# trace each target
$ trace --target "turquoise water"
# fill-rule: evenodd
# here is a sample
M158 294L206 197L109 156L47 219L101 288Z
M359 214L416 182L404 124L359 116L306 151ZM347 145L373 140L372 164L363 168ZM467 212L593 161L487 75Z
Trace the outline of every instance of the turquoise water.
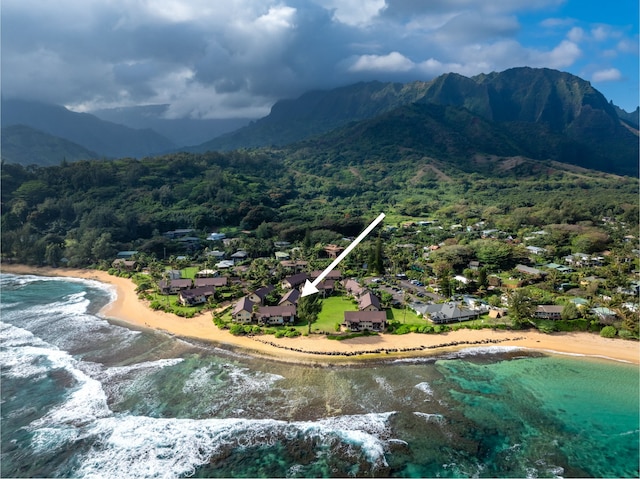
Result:
M611 361L527 353L513 348L490 348L469 350L436 359L387 361L360 367L313 367L262 360L213 346L183 341L158 332L137 331L113 324L94 314L112 297L109 289L100 283L1 275L1 391L2 477L333 477L356 476L399 477L638 477L639 447L639 367Z

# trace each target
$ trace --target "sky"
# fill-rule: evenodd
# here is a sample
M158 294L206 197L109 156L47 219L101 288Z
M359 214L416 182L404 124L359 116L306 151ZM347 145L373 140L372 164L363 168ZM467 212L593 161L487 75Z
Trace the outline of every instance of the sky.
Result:
M409 82L417 80L428 81L443 73L454 72L469 76L523 66L552 68L579 75L621 108L631 112L639 105L638 0L396 0L3 0L1 6L1 89L3 97L40 100L63 105L76 111L166 103L168 118L258 118L267 115L276 100L297 97L307 91L332 88L369 80Z

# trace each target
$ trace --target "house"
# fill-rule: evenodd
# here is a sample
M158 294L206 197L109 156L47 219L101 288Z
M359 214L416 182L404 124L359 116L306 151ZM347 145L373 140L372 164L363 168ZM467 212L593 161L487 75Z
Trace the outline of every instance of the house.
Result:
M172 279L168 280L160 280L158 284L161 294L176 294L183 290L189 289L192 287L192 283L191 279Z
M334 280L338 280L342 279L342 275L340 270L331 270L326 274L324 278L327 279ZM322 273L323 271L319 270L315 270L310 273L310 276L313 281L314 280L319 277Z
M338 255L343 252L345 248L342 247L334 244L328 244L328 245L323 248L323 249L327 254L330 258L337 258Z
M223 251L215 250L211 251L206 251L204 254L206 258L210 257L215 258L219 260L223 260L226 255L227 254Z
M203 277L194 279L194 287L222 287L227 286L228 282L228 278L225 276L221 277Z
M570 273L574 271L574 270L566 266L551 262L544 265L545 267L550 269L554 269L561 273Z
M239 262L245 260L248 256L247 252L242 250L238 250L229 257L235 262Z
M335 287L335 280L331 279L326 279L322 281L316 286L319 291L323 294L323 297L329 296L334 293Z
M195 230L191 229L177 229L175 230L169 231L162 233L162 235L169 239L176 239L188 236L193 233L194 233Z
M284 279L282 282L282 289L291 289L296 288L304 284L310 277L305 273L298 273Z
M234 261L232 260L223 260L217 263L216 263L215 267L218 269L228 269L233 267L234 265Z
M292 289L286 293L281 299L278 305L283 306L296 306L301 293L298 289Z
M165 270L164 275L167 279L171 280L180 279L182 278L182 274L180 270L176 270L173 269L169 270Z
M387 322L386 312L382 311L344 311L344 321L342 325L346 330L355 332L364 331L384 331L386 327L386 320Z
M344 285L346 292L355 298L358 298L365 290L356 280L352 279L347 279L344 283Z
M538 305L534 313L534 317L541 319L557 320L561 319L561 314L564 306L554 305Z
M279 325L287 323L291 324L295 322L296 312L296 306L262 306L264 307L259 307L255 314L258 322L262 324Z
M138 251L130 250L132 251L121 251L117 253L116 258L123 259L131 259L134 255L138 253Z
M541 255L547 252L548 251L544 248L535 246L526 246L526 249L532 254L537 255Z
M358 306L360 311L381 311L381 306L379 300L377 296L370 292L366 292L360 297Z
M275 255L276 260L280 261L284 261L289 259L290 257L289 253L280 251L277 251L276 250Z
M438 324L448 323L457 321L459 322L474 319L480 316L481 312L477 310L462 309L459 304L453 302L444 303L427 305L425 309L425 313L433 323Z
M307 267L308 263L307 261L299 260L284 260L279 263L286 269L292 271L295 273L303 271Z
M235 322L244 323L249 323L252 321L254 304L249 298L245 296L239 300L236 304L232 313L232 317Z
M515 268L518 272L532 276L540 277L544 277L547 273L535 268L520 264L518 264Z
M264 305L264 301L267 296L275 289L271 284L266 286L262 287L257 290L249 295L248 297L252 302L257 303Z
M185 306L191 306L206 303L209 297L213 296L215 292L215 287L211 286L203 286L201 287L195 287L197 288L183 290L179 292L179 299L181 303Z
M215 277L219 275L218 270L204 269L199 271L198 271L195 276L196 278L200 278Z
M611 324L615 320L616 316L616 312L608 308L604 307L595 307L591 311L598 319L602 324Z
M227 236L223 233L215 233L215 232L209 234L206 239L209 241L221 241L225 239L226 237Z
M133 260L126 260L122 258L116 258L112 263L112 267L121 270L123 269L127 271L134 271L137 264L137 262Z

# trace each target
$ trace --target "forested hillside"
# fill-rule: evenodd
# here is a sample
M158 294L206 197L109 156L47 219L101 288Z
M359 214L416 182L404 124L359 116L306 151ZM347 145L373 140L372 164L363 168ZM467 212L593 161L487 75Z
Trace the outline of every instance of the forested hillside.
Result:
M520 157L476 156L474 161L481 168L470 174L452 162L418 155L408 150L405 156L387 159L352 155L348 160L337 151L300 148L293 150L263 150L241 153L179 154L141 160L83 161L38 169L4 164L2 170L2 257L33 264L58 264L63 257L76 267L111 260L117 250L133 249L156 255L185 253L184 247L161 236L162 232L178 228L194 228L201 237L217 229L233 235L246 229L253 238L250 254L255 257L273 252L272 240L326 242L357 234L368 220L378 212L386 212L388 225L410 219L440 218L444 224L482 222L515 232L522 228L557 223L588 223L603 216L614 216L631 223L637 220L637 180L572 168L553 162L536 162Z
M295 100L283 100L274 105L270 114L246 127L195 147L192 151L224 150L275 145L282 146L340 129L351 123L366 120L388 120L387 115L397 110L404 111L416 102L434 114L428 127L437 130L461 127L467 131L474 125L483 125L482 141L491 143L494 148L501 143L531 158L542 160L554 160L618 174L638 176L638 131L631 120L634 116L614 107L588 82L573 75L555 70L523 67L469 78L451 72L429 82L397 83L368 82L327 91L310 92ZM456 124L447 123L451 116L435 113L438 106L443 113L459 110ZM385 136L387 140L394 141L398 135ZM439 119L445 120L443 125L436 124ZM623 124L617 112L624 115ZM409 132L401 139L410 139ZM473 122L464 126L462 121Z

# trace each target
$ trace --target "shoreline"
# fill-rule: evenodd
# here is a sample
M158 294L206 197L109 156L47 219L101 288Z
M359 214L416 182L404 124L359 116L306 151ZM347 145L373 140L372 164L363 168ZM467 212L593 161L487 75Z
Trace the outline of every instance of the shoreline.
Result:
M97 281L112 287L116 297L99 311L98 316L134 327L158 330L180 338L191 339L222 345L275 360L320 365L364 363L371 360L410 359L430 357L468 349L483 349L495 347L517 348L547 353L611 360L640 365L640 342L603 338L593 333L579 332L545 334L538 331L475 330L463 329L452 332L434 335L412 333L404 335L383 334L375 336L359 337L341 341L332 341L321 335L301 336L294 338L276 338L272 336L261 336L253 337L231 335L229 331L219 329L212 321L211 313L207 311L191 318L184 318L160 311L155 311L139 300L135 291L135 285L130 279L111 276L107 272L96 270L41 267L2 264L0 272L9 274L75 278Z

